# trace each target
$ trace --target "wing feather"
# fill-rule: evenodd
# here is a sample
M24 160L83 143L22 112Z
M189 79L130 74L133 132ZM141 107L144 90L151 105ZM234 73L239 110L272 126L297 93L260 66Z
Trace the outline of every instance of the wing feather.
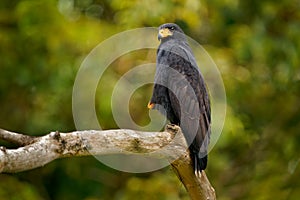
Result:
M174 46L168 54L168 63L169 67L177 71L179 73L172 73L168 72L168 78L169 92L170 102L176 116L180 121L180 125L189 145L190 143L194 149L201 154L206 155L210 136L210 105L208 93L202 76L198 68L190 58L194 55L187 53L187 50Z

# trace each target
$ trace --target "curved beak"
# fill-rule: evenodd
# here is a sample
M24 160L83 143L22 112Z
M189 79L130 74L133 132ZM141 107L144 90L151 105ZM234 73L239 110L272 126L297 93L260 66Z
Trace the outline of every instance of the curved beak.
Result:
M169 36L172 36L174 34L167 28L162 28L164 29L160 29L158 35L158 40L160 40Z

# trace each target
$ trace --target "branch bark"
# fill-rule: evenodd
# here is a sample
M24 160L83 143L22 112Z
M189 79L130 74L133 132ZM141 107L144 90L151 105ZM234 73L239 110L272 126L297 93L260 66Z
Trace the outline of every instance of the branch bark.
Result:
M8 149L0 146L0 173L14 173L28 170L43 166L52 161L59 158L77 156L102 155L122 153L126 154L141 153L154 157L163 157L168 159L177 176L183 184L190 195L191 199L206 200L212 200L216 199L215 192L208 180L204 171L199 175L194 174L186 143L180 127L172 125L167 125L166 130L162 132L146 132L123 129L100 131L93 130L85 131L76 131L68 133L52 132L46 135L39 137L33 137L0 129L0 139L6 141L16 144L21 147L14 149Z

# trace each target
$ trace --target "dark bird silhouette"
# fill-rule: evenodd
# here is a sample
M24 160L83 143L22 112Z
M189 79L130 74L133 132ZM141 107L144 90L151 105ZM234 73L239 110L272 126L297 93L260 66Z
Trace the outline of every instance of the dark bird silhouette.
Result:
M195 173L205 169L207 165L207 150L210 138L210 131L211 115L209 94L205 84L204 79L197 65L191 49L182 30L178 25L171 23L160 25L159 29L158 38L161 42L157 51L157 66L155 75L154 86L152 97L148 105L149 109L156 109L163 113L168 119L172 123L180 126L182 130L189 147L191 159L193 161Z

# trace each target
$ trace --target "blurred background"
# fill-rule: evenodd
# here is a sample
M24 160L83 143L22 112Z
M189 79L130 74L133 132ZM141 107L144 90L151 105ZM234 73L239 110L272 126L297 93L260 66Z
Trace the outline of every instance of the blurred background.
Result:
M203 1L191 0L135 0L131 1L113 0L20 0L0 1L0 128L33 135L43 135L55 130L65 132L75 130L72 113L72 90L77 71L86 55L97 45L114 34L130 29L151 26L155 27L167 22L174 22L180 25L187 34L202 45L217 64L224 81L227 97L227 109L225 125L222 134L214 148L210 153L207 174L216 191L219 200L242 199L298 199L300 195L300 67L300 0L294 0L207 0ZM83 157L57 160L41 168L15 174L0 174L0 199L24 200L77 199L92 200L125 199L189 199L185 189L169 167L155 172L142 174L133 174L117 171L102 164L93 157ZM120 76L138 64L155 62L155 50L130 53L118 58L106 72L103 78L107 87L99 88L96 97L96 109L102 128L107 129L117 128L111 112L109 95L114 84ZM148 85L137 90L131 99L130 108L133 120L142 125L149 122L147 104L152 92L152 86ZM0 145L12 146L1 141Z

